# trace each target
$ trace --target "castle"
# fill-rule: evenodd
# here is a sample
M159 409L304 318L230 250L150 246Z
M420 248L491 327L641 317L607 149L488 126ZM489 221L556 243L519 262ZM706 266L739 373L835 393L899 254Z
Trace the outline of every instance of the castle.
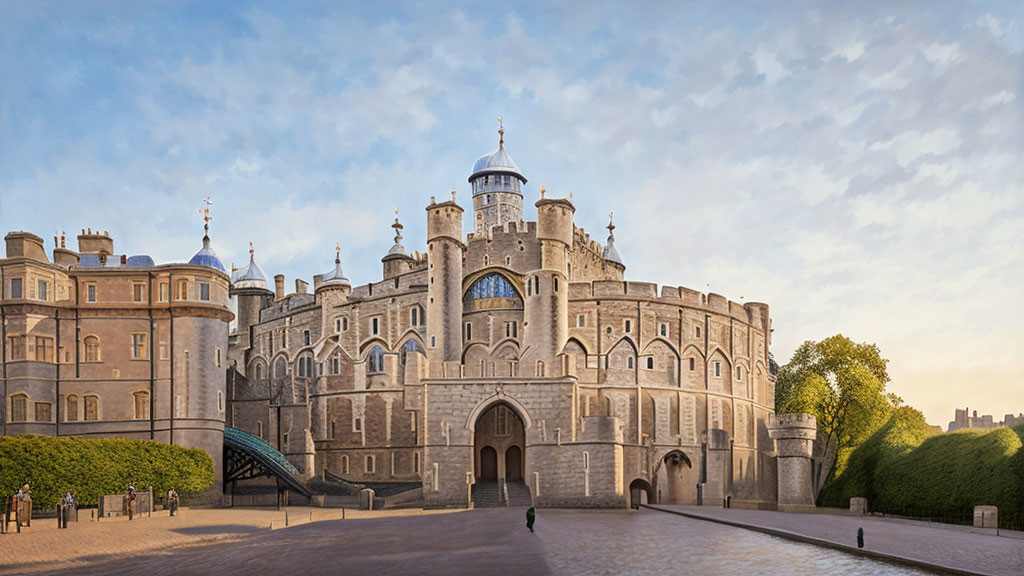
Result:
M275 276L272 291L254 258L233 276L231 294L237 305L237 322L229 344L229 424L265 439L307 475L328 473L356 483L420 482L426 507L464 506L496 487L501 499L524 493L538 506L613 507L641 501L774 503L777 497L775 448L767 430L775 399L769 355L771 327L767 304L738 304L716 294L624 280L625 264L615 245L612 224L604 247L575 225L572 198L552 198L541 187L536 222L522 221L526 177L506 150L501 129L498 149L478 159L470 174L473 233L463 236L464 208L452 197L426 205L427 233L425 252L406 250L396 216L394 244L382 258L382 279L354 287L342 270L340 253L310 287L300 279L288 295L283 276Z
M204 448L211 454L226 500L233 501L237 487L271 468L309 480L316 476L366 485L414 485L424 507L528 503L538 506L621 507L646 502L723 504L769 507L813 505L808 470L815 423L798 415L774 415L774 376L770 357L771 323L767 304L734 302L714 293L624 280L625 262L615 245L613 224L603 247L575 223L572 198L552 198L540 187L536 223L522 220L527 178L508 154L500 129L498 149L478 159L468 177L472 192L472 233L463 235L464 210L453 196L426 205L426 251L406 250L396 216L394 244L383 257L381 280L354 286L342 269L340 248L311 285L297 278L294 292L286 294L284 276L274 276L272 290L251 249L248 266L227 272L204 235L202 248L186 263L157 264L148 256L116 255L110 235L83 229L74 252L57 236L51 262L38 235L20 231L6 235L6 258L0 260L0 380L3 386L2 434L140 438ZM237 446L256 446L252 461Z

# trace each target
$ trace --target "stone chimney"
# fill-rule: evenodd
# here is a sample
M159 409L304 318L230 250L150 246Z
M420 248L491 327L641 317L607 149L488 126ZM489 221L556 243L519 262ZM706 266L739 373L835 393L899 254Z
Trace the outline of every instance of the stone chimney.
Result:
M274 276L275 284L275 299L279 300L285 298L285 288L284 286L285 278L283 274L279 274Z
M296 278L295 283L295 292L298 294L305 294L307 291L308 283L301 279Z

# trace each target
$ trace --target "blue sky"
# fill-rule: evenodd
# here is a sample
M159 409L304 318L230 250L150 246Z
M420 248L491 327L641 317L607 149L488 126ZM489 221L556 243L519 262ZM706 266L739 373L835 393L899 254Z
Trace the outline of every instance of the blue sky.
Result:
M50 243L56 231L110 230L118 253L149 253L159 262L187 260L200 246L202 198L214 199L213 246L225 263L244 264L250 240L266 273L311 279L332 266L334 242L341 242L345 272L359 284L378 278L398 206L409 249L423 249L423 206L455 187L464 206L469 206L468 171L477 157L496 148L498 115L505 118L507 148L529 179L525 203L531 207L542 184L554 195L574 194L578 224L603 241L608 211L616 211L616 242L627 264L627 278L703 289L772 305L775 355L784 363L799 342L841 332L857 340L877 342L891 362L892 389L940 425L965 405L996 416L1024 410L1024 315L1016 308L1024 285L1024 125L1022 121L1024 9L1020 3L959 2L755 3L649 3L625 11L620 4L578 3L351 3L0 2L0 229L34 231Z

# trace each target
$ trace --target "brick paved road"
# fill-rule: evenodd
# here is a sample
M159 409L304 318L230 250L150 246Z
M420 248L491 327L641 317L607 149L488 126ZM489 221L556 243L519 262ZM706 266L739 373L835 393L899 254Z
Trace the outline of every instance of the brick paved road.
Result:
M971 533L965 527L933 525L923 522L912 522L874 517L827 514L790 514L776 512L689 506L659 505L659 508L766 528L781 530L849 546L856 546L857 527L865 528L865 550L905 557L956 569L984 574L1024 576L1024 539Z

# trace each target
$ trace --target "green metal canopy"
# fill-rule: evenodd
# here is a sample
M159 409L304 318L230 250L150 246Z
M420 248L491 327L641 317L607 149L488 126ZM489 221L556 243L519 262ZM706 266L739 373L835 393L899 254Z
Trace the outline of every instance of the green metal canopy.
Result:
M256 436L235 428L225 427L224 432L224 483L264 476L274 476L283 486L309 497L310 492L299 478L301 474L287 459L284 455Z

